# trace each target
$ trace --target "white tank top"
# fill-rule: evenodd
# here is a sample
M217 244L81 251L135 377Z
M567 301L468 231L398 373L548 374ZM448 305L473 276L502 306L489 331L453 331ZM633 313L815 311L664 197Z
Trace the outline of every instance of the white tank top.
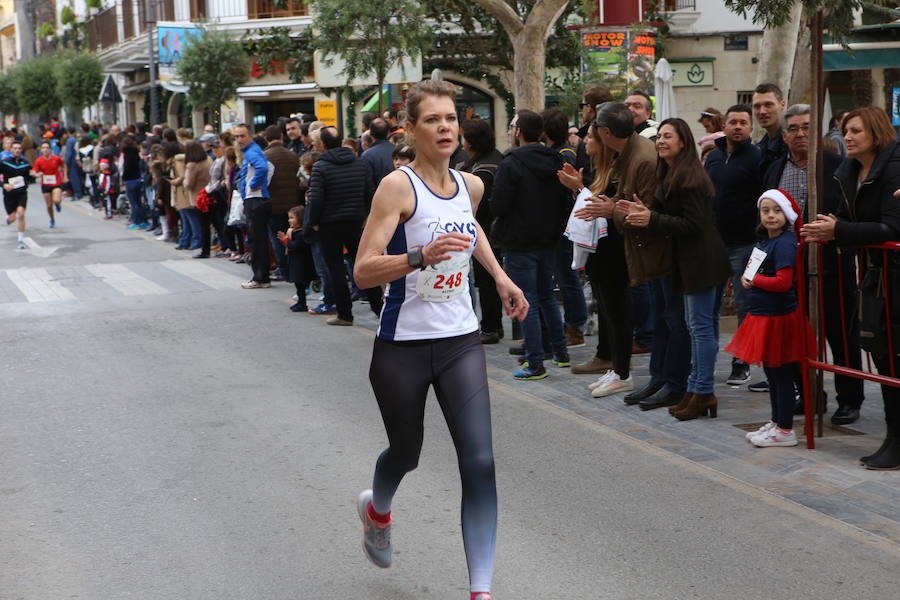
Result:
M439 270L417 270L390 283L381 315L378 337L386 340L401 341L446 338L475 332L479 327L468 289L468 267L477 237L476 223L467 186L462 175L453 169L448 170L458 186L456 192L452 197L442 197L432 191L410 167L404 166L400 168L409 178L415 192L415 205L413 213L406 221L399 224L385 251L389 255L405 254L411 247L424 246L443 233L458 232L471 236L472 242L469 248L454 255L453 259L437 266ZM454 297L448 301L428 301L422 298L422 291L437 294L445 291ZM448 273L450 263L465 264L465 272ZM427 290L422 289L427 281Z

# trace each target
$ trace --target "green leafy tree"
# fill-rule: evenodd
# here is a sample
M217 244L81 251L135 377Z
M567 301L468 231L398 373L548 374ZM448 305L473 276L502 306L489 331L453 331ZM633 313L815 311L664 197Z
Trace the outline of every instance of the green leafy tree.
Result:
M235 42L227 32L204 30L201 36L187 44L177 65L177 75L182 82L189 86L188 99L194 107L211 111L218 121L218 115L221 105L236 96L237 90L245 81L249 73L249 59L241 44Z
M36 32L37 36L42 38L46 38L55 35L56 30L53 24L48 22L44 22L39 25Z
M39 115L55 113L63 106L57 93L55 62L52 56L44 55L19 63L13 71L13 79L16 91L15 97L20 110L27 113Z
M248 30L242 40L245 52L251 57L256 59L259 67L266 73L272 73L282 69L288 73L292 82L300 83L308 79L313 72L313 57L312 37L308 28L293 35L288 27L273 27L268 29Z
M100 93L104 79L102 66L97 58L93 54L68 52L58 54L60 59L56 64L56 88L57 94L65 106L75 112L79 112L96 101Z
M495 67L506 70L513 70L514 54L513 45L497 18L478 3L467 0L431 0L425 3L426 16L437 24L434 43L429 49L426 56L428 62L458 61L462 65L474 62L481 68ZM585 6L578 2L570 2L557 20L547 41L546 68L573 68L580 65L580 47L577 32L567 29L566 25L571 17L578 22L584 22ZM530 10L538 0L519 0L518 5L525 11Z
M853 23L853 13L863 8L864 4L895 5L897 0L732 0L725 0L725 6L732 11L744 17L750 17L754 23L766 29L772 29L784 25L791 17L796 2L802 2L809 15L814 15L820 8L824 14L824 25L835 42L843 42L849 34Z
M12 73L8 72L7 74L0 75L0 114L6 116L18 114L18 104L16 98L16 91L15 84Z
M67 5L62 8L60 15L60 22L64 25L71 25L75 23L76 17L73 9L71 5Z
M313 0L316 16L315 46L325 52L325 64L333 64L335 57L340 57L346 65L341 74L350 81L374 76L380 90L392 65L406 58L415 58L421 56L433 38L430 26L426 20L422 2L414 0ZM383 98L379 93L379 113L383 108Z

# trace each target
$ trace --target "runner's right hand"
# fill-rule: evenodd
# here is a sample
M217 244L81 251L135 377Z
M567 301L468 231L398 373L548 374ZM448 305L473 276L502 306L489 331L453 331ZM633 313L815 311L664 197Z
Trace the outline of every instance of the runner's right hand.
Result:
M440 263L451 258L450 252L456 252L463 251L471 245L472 240L471 236L456 232L442 234L433 240L433 241L422 248L423 262L424 267Z

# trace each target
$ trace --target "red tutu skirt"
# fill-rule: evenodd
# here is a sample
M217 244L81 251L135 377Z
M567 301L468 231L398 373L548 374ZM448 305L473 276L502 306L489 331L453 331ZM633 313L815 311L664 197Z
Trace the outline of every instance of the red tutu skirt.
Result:
M816 341L806 316L799 309L787 315L773 316L762 316L747 314L730 343L724 350L735 357L749 364L775 367L794 362L799 362L805 357L813 359L816 355Z

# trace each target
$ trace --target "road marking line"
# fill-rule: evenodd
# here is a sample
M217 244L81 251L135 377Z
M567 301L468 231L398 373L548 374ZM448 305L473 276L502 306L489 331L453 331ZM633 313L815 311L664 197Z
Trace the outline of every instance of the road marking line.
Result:
M27 247L27 251L32 254L42 258L46 258L53 254L59 247L49 247L45 248L41 246L31 237L25 237L24 241Z
M126 296L167 294L169 291L155 283L139 275L124 265L120 264L91 264L83 266L86 270Z
M175 272L186 276L212 288L220 290L239 289L243 280L240 278L215 268L207 266L196 261L184 260L169 260L158 263Z
M7 276L26 298L28 302L36 302L70 300L76 300L74 294L53 279L45 268L22 268L14 270L6 270Z

